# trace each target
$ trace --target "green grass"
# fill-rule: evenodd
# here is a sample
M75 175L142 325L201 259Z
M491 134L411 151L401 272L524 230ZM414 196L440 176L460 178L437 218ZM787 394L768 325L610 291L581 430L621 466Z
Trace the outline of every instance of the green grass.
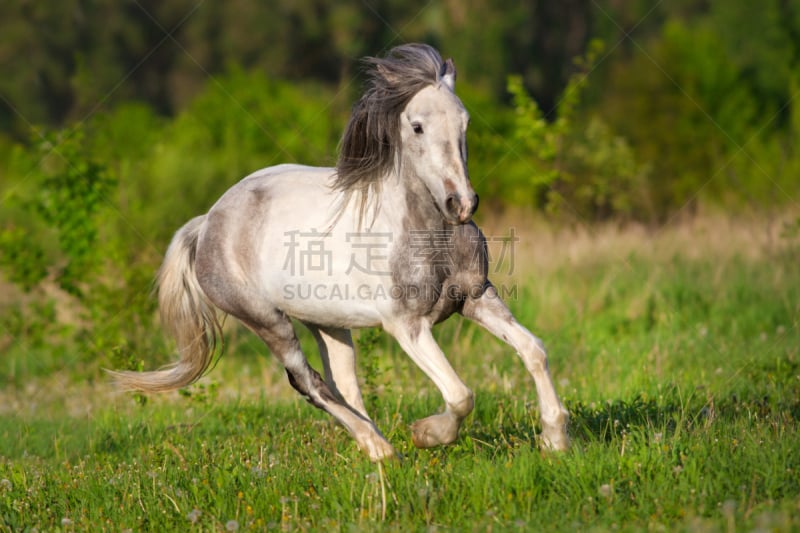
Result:
M402 455L400 462L369 464L344 431L315 409L294 397L276 364L251 337L233 329L231 347L214 372L185 394L153 397L142 405L129 396L113 393L91 366L56 370L59 354L13 346L0 368L16 372L0 392L0 531L242 530L455 530L459 531L752 530L792 531L800 529L800 277L797 243L785 241L764 248L741 227L721 242L716 233L686 238L681 228L653 237L623 231L598 235L595 243L562 235L564 247L547 257L518 257L517 298L508 302L519 318L548 343L552 376L571 414L572 448L567 453L549 454L537 450L538 415L532 382L511 350L465 322L453 319L436 333L457 370L478 395L475 409L454 446L418 451L410 443L409 423L442 407L439 394L385 336L361 360L366 396L373 417ZM26 361L34 352L43 362Z

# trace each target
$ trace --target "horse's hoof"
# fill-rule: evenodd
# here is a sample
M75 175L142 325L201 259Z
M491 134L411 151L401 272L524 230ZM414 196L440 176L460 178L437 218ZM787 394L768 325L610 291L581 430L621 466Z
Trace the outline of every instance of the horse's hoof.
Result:
M384 439L379 437L370 439L363 443L360 447L368 456L371 462L380 462L389 459L397 458L397 454L393 447Z
M439 445L439 442L434 440L430 434L415 424L411 426L412 436L412 441L415 447L423 449L434 447Z
M413 444L418 448L429 448L437 446L450 444L457 439L459 426L457 421L451 416L446 413L437 415L433 415L415 422L411 426Z
M545 430L541 435L541 442L542 448L548 451L566 451L569 447L569 439L565 431L561 430Z

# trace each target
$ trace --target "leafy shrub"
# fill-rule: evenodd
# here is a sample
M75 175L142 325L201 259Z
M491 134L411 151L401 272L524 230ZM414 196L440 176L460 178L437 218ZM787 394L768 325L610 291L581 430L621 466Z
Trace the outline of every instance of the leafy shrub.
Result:
M508 90L512 94L516 118L514 135L529 166L529 176L526 184L528 195L534 198L537 205L551 211L568 211L579 219L598 220L614 216L623 218L641 214L647 204L640 191L647 172L647 167L638 163L632 149L625 139L613 133L607 124L597 117L584 119L576 112L586 81L586 71L591 69L596 57L602 50L602 44L595 41L586 57L575 62L582 69L571 78L559 102L555 120L549 121L542 110L526 91L519 76L509 77Z
M43 135L37 146L40 164L28 175L28 186L19 190L9 201L24 216L2 221L0 232L0 265L8 281L18 286L27 295L15 303L2 317L3 326L20 343L37 346L47 343L55 351L68 349L81 354L80 358L94 369L111 355L147 345L146 323L152 314L152 302L140 295L144 270L136 251L115 237L115 220L119 213L117 206L117 178L104 164L94 159L87 151L83 131L77 129Z
M335 159L336 141L346 119L333 92L314 85L299 86L234 69L210 83L176 119L167 121L142 104L130 103L97 115L81 127L43 134L27 147L0 147L9 153L10 179L0 226L0 274L22 294L0 308L0 322L8 337L18 346L21 359L30 357L26 347L43 346L53 355L53 364L71 354L80 354L84 375L93 376L101 365L122 368L141 368L141 359L156 350L170 360L153 321L156 303L149 290L163 253L172 234L188 219L206 211L228 187L259 168L288 161L330 165Z

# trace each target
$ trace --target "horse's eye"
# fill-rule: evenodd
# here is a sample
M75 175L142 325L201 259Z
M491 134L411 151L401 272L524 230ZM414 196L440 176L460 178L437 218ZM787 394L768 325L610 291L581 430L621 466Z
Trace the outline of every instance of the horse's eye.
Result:
M421 124L414 122L416 123L412 123L412 127L415 134L421 134L424 132Z

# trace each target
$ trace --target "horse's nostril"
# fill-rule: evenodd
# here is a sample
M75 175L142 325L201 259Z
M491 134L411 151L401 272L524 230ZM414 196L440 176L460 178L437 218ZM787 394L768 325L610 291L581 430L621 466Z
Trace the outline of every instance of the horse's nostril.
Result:
M457 194L452 193L448 195L446 199L445 205L448 212L453 215L458 216L460 209L460 202Z

